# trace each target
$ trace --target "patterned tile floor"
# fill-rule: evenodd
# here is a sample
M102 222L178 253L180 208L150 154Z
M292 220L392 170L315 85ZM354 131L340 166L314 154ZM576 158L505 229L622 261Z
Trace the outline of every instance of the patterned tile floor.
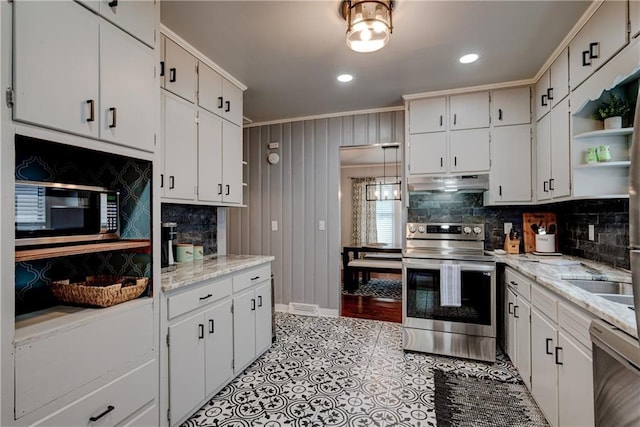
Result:
M412 426L436 426L434 399L434 369L481 378L489 378L507 382L520 382L519 377L511 363L502 356L493 364L415 353L406 353L402 350L401 325L394 323L348 318L316 318L277 313L277 340L273 347L191 417L183 426L229 426L238 427L261 426L269 427L286 426L355 426L359 427Z

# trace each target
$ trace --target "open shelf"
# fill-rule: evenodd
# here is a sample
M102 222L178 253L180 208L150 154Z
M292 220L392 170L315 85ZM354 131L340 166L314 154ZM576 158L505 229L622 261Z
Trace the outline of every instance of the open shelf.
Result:
M615 167L629 167L631 162L628 160L624 161L617 161L601 162L586 164L582 164L574 166L574 169L585 169L592 168Z
M60 246L47 248L27 249L16 249L15 254L15 261L18 262L35 260L93 253L110 251L136 249L141 249L150 248L151 244L150 240L118 240L120 241L64 246Z
M630 135L634 132L632 127L627 127L629 128L612 129L591 131L575 135L574 136L575 139L581 139L596 138L612 136L619 136Z

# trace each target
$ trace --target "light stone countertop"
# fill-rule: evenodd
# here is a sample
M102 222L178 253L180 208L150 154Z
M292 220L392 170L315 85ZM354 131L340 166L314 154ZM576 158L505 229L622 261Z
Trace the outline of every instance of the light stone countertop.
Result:
M176 271L166 272L161 274L161 291L168 292L206 280L213 279L231 273L270 262L274 260L275 256L235 255L222 255L218 256L210 256L201 261L197 261L186 263L178 263Z
M571 256L551 257L537 256L529 254L521 254L519 255L495 255L497 262L506 264L515 270L534 280L544 287L598 317L612 324L630 335L638 337L636 323L635 312L622 304L611 302L578 287L564 280L565 279L609 280L618 282L631 283L631 274L628 270L617 269L595 262ZM561 265L566 261L578 262L568 265Z

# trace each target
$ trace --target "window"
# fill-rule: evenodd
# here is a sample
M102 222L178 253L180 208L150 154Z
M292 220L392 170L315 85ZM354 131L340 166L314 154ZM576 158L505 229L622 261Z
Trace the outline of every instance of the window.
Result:
M376 219L377 239L378 243L395 244L401 244L401 201L397 200L376 200ZM381 190L383 191L392 191L391 185L384 185L383 183Z

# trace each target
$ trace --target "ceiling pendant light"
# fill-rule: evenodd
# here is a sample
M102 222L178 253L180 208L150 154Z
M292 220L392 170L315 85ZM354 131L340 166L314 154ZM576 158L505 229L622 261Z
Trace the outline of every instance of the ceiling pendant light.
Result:
M392 11L395 1L393 0L342 0L340 10L342 17L347 21L346 44L353 50L357 52L365 53L377 51L386 45L393 30L392 21Z
M393 142L392 144L382 145L383 153L383 178L375 183L366 185L366 201L394 201L401 200L401 181L398 172L398 156L399 144ZM396 170L394 182L388 182L386 172L386 155L387 149L394 149L395 153L395 166Z

